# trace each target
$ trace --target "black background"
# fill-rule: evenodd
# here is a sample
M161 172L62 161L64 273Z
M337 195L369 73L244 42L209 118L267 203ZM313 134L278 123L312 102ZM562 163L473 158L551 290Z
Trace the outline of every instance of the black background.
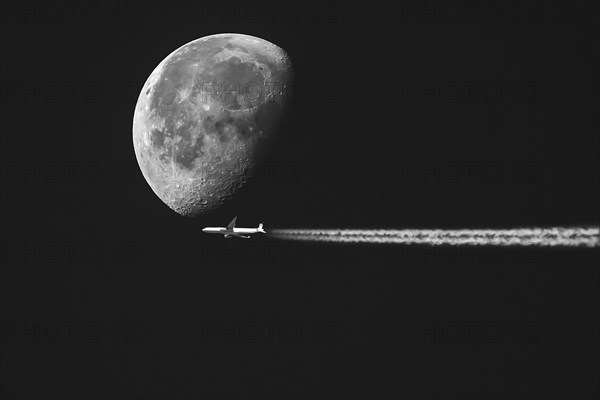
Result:
M498 228L571 225L599 225L598 136L599 7L595 2L512 3L373 2L363 3L219 3L215 2L121 3L2 3L1 115L2 197L2 326L1 393L6 398L162 398L244 397L597 398L599 392L598 303L598 250L583 249L461 249L279 242L267 237L227 241L200 233L203 226L225 224L236 214L239 226L253 226L266 219L266 228ZM137 167L132 142L133 112L139 91L157 63L178 47L197 38L226 31L259 36L284 48L292 59L299 92L287 128L283 130L261 172L224 208L194 220L174 214L151 190Z

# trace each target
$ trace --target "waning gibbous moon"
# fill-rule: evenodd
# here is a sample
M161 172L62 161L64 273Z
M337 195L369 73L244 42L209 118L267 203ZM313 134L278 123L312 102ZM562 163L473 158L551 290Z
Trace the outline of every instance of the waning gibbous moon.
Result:
M276 134L279 122L288 108L293 77L292 63L286 52L275 44L253 36L232 33L207 36L185 44L171 53L154 69L141 90L135 109L133 124L133 142L137 160L144 177L154 192L163 202L180 215L194 217L217 207L230 198L245 182L247 175L255 167L257 154L268 138Z

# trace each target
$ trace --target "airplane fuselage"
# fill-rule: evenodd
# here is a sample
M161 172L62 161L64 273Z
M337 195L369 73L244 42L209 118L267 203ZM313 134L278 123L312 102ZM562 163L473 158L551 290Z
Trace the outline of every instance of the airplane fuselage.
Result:
M213 234L218 234L222 235L226 238L236 237L243 238L250 238L250 235L257 233L266 233L261 222L257 228L239 228L235 227L236 217L229 223L228 227L207 227L202 230L203 232Z
M255 228L234 228L231 230L226 229L228 228L222 227L207 227L202 230L202 231L206 233L225 234L233 233L242 234L249 234L260 233L258 232L265 233Z

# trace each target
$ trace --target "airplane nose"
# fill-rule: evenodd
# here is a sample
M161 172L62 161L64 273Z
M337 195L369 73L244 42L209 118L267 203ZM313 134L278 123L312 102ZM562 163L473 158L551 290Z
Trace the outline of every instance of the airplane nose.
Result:
M206 232L206 228L204 228L203 227L202 232Z

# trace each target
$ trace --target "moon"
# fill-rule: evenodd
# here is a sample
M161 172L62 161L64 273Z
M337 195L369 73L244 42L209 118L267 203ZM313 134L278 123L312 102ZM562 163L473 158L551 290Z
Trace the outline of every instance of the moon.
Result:
M207 36L185 44L168 55L151 73L140 92L135 109L133 123L133 142L137 161L144 177L156 195L173 210L183 216L194 217L214 209L230 199L244 185L246 178L256 166L258 153L265 147L268 139L277 133L278 123L289 108L293 71L290 58L283 49L263 39L247 35L230 33Z

